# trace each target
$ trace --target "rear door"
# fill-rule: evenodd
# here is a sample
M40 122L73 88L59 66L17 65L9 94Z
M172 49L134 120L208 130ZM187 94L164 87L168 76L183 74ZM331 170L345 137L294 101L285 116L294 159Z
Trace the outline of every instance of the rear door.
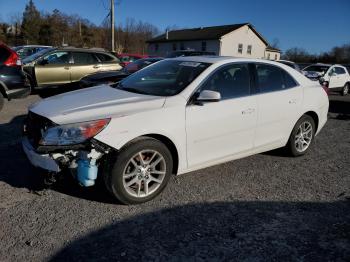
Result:
M101 71L106 71L119 70L123 68L120 65L120 61L119 59L108 54L102 53L97 53L95 54L98 59L100 63L99 65Z
M260 64L256 64L256 78L257 92L258 116L255 140L254 144L256 148L274 146L282 146L288 139L294 125L298 119L300 114L299 112L303 97L302 88L284 69L270 64L258 63Z
M56 51L47 55L36 64L34 70L35 72L35 76L38 86L50 85L71 83L70 70L70 53L67 51Z
M94 73L101 71L101 64L93 53L89 52L83 52L73 51L72 54L71 74L71 78L72 82L74 82L78 81L85 76Z

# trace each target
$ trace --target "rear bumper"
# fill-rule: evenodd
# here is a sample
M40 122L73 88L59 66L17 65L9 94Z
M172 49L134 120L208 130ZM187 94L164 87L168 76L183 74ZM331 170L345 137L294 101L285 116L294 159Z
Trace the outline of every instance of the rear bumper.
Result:
M43 155L36 153L34 149L27 138L28 137L23 137L22 140L22 148L31 164L37 167L39 167L43 169L55 172L59 172L60 168L56 162L47 154L43 154Z

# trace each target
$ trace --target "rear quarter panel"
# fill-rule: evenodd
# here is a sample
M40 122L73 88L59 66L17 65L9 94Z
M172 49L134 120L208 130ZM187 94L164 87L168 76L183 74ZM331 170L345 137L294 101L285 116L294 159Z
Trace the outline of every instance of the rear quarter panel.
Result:
M304 102L302 108L303 113L305 113L311 111L315 112L317 115L319 120L318 127L316 133L317 135L319 132L325 124L327 120L327 116L329 107L329 101L328 96L319 83L313 83L304 88Z

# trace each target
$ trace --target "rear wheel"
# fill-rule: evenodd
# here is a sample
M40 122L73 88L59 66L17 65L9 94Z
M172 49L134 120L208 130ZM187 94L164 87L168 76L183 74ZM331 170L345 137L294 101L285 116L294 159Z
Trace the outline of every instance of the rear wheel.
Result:
M343 88L342 91L342 95L345 96L349 93L349 83L346 83Z
M288 151L290 152L292 156L300 156L305 154L309 149L313 141L315 132L315 123L313 119L313 118L308 115L303 115L298 121L294 127L290 136L287 146Z
M156 139L148 138L143 138L131 143L119 153L112 169L109 174L105 174L107 189L121 202L125 204L137 204L147 202L155 197L164 189L168 182L172 171L172 166L173 166L171 153L165 145Z

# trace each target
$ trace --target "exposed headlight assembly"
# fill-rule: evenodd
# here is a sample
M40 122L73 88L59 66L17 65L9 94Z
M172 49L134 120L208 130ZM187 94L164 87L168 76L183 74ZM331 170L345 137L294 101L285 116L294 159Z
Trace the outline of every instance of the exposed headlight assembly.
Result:
M110 121L110 119L101 119L97 120L64 125L54 126L46 130L42 138L39 143L39 144L47 146L69 145L78 144L83 142L90 138L94 137L106 127Z

